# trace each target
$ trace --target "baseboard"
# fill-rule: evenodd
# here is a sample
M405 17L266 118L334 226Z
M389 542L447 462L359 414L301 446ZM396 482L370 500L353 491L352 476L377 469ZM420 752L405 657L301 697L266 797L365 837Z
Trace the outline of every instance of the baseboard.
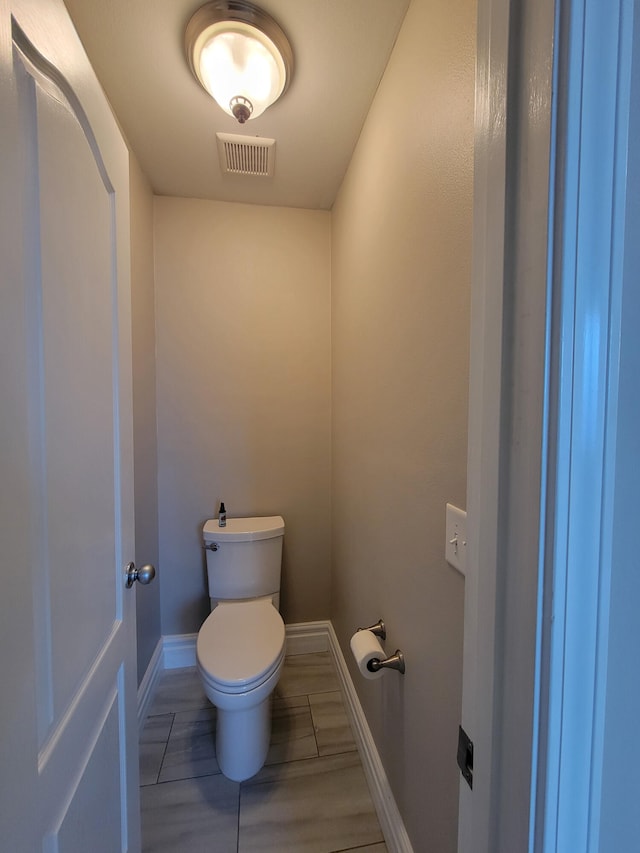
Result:
M365 773L389 853L413 853L413 849L395 800L337 637L330 620L304 623L294 623L286 626L287 654L299 654L330 651L334 661ZM196 662L196 634L162 636L138 691L138 716L139 726L143 723L159 677L163 670L193 666Z
M322 652L329 650L328 620L303 623L292 623L286 625L286 642L287 654L292 655Z
M324 622L293 623L286 625L286 634L287 654L301 654L327 651L329 647L328 632L327 627L330 623ZM183 635L167 635L163 637L164 669L171 669L195 666L196 662L196 646L197 634L185 634Z
M163 647L163 666L165 670L180 668L191 667L196 665L196 646L197 634L184 634L182 635L166 635L162 637Z
M157 684L163 669L163 638L161 637L158 641L137 692L137 710L138 730L141 732L156 690Z
M389 853L413 853L413 848L394 798L383 766L335 632L330 621L328 627L329 648L333 656L364 769Z

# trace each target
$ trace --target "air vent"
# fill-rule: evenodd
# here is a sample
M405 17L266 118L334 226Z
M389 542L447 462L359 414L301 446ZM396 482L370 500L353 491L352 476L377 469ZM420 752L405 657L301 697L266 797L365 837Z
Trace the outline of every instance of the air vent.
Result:
M220 164L222 172L228 174L271 177L274 171L275 151L275 140L271 139L223 133L216 133Z

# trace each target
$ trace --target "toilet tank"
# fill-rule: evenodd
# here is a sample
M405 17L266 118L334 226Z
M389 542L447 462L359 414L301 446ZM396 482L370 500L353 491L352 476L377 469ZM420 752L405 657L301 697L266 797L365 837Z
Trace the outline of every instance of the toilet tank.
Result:
M207 521L202 529L206 554L209 594L212 600L253 598L268 595L279 596L284 520L279 516L250 518L228 518L226 526L221 528L215 519Z

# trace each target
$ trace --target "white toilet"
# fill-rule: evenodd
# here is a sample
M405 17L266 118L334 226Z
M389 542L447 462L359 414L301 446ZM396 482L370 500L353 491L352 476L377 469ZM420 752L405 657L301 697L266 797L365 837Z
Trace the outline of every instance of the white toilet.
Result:
M279 679L285 657L285 626L278 610L284 521L280 516L255 518L229 518L225 527L219 527L217 519L205 522L203 531L212 612L203 623L197 638L197 664L206 695L217 709L216 738L217 759L221 770L231 780L242 781L254 775L264 765L270 741L271 695Z

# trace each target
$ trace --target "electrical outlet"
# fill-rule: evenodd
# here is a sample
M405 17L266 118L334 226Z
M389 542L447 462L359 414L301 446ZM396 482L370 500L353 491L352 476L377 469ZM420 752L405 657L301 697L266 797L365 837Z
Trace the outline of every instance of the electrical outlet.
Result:
M466 575L466 558L467 544L466 521L466 512L448 503L446 505L446 526L445 557L448 563L464 575Z

